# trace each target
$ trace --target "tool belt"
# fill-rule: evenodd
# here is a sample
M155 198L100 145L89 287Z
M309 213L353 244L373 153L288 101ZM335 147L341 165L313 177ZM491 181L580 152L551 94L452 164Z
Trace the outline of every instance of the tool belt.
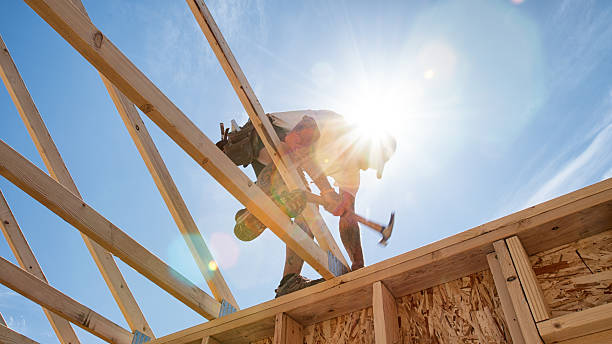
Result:
M251 121L248 121L245 125L241 127L239 131L229 132L227 135L227 140L222 149L225 154L237 165L241 165L245 168L254 161L256 157L255 147L258 137L254 127Z
M221 129L222 137L220 141L216 143L217 147L223 151L236 165L246 167L256 161L257 155L264 146L259 137L254 127L253 123L249 120L237 131L229 132L229 128L225 129L221 123ZM287 130L273 124L273 128L274 128L281 141L286 137Z

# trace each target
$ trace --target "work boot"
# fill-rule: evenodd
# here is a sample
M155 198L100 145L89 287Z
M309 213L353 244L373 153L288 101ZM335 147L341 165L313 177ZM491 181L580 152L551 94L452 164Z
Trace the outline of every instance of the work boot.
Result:
M284 295L306 288L310 286L315 285L324 281L324 279L322 278L315 280L311 280L300 275L295 273L291 273L284 276L281 281L278 287L275 291L276 295L275 298Z
M242 241L250 241L258 237L267 227L262 223L246 209L242 209L237 212L235 216L236 224L234 228L234 233L237 238Z

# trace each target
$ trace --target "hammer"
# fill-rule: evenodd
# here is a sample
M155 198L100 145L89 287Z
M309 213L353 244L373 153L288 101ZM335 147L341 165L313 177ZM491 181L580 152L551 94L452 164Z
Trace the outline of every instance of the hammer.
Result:
M386 247L387 242L391 235L394 227L395 212L392 212L389 220L388 225L385 226L369 220L353 212L350 212L350 216L351 216L357 221L378 232L382 235L382 239L378 243ZM306 191L306 197L309 202L315 203L320 205L324 205L324 202L321 196Z

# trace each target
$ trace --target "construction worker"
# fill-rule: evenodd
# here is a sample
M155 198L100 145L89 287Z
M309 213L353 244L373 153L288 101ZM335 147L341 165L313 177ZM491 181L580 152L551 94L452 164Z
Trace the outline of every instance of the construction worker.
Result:
M339 218L339 229L342 242L352 263L351 269L355 270L363 267L364 263L358 223L350 214L354 212L355 199L360 183L360 171L371 168L377 170L377 177L381 179L384 166L395 150L396 143L394 138L387 134L374 137L355 126L350 124L340 115L332 111L324 110L303 110L267 114L283 144L285 151L289 152L295 163L307 173L319 190L326 210ZM232 132L224 131L222 125L222 140L216 144L238 165L252 165L256 175L258 186L271 197L280 208L293 218L295 223L311 237L314 237L300 213L306 201L300 192L294 193L288 191L250 121L243 126L238 129L234 121ZM276 297L316 284L323 279L311 281L300 275L304 261L287 246L283 277L276 291ZM235 215L237 223L234 232L239 239L246 241L253 240L267 228L244 208ZM339 191L337 193L328 180L328 176L332 178Z

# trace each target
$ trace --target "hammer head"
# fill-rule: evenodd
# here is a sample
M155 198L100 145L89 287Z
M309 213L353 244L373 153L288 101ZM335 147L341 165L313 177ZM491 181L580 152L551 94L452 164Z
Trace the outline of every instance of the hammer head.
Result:
M382 239L378 243L386 247L387 243L387 242L391 235L394 227L395 212L391 212L390 220L387 226L381 231L382 237Z

